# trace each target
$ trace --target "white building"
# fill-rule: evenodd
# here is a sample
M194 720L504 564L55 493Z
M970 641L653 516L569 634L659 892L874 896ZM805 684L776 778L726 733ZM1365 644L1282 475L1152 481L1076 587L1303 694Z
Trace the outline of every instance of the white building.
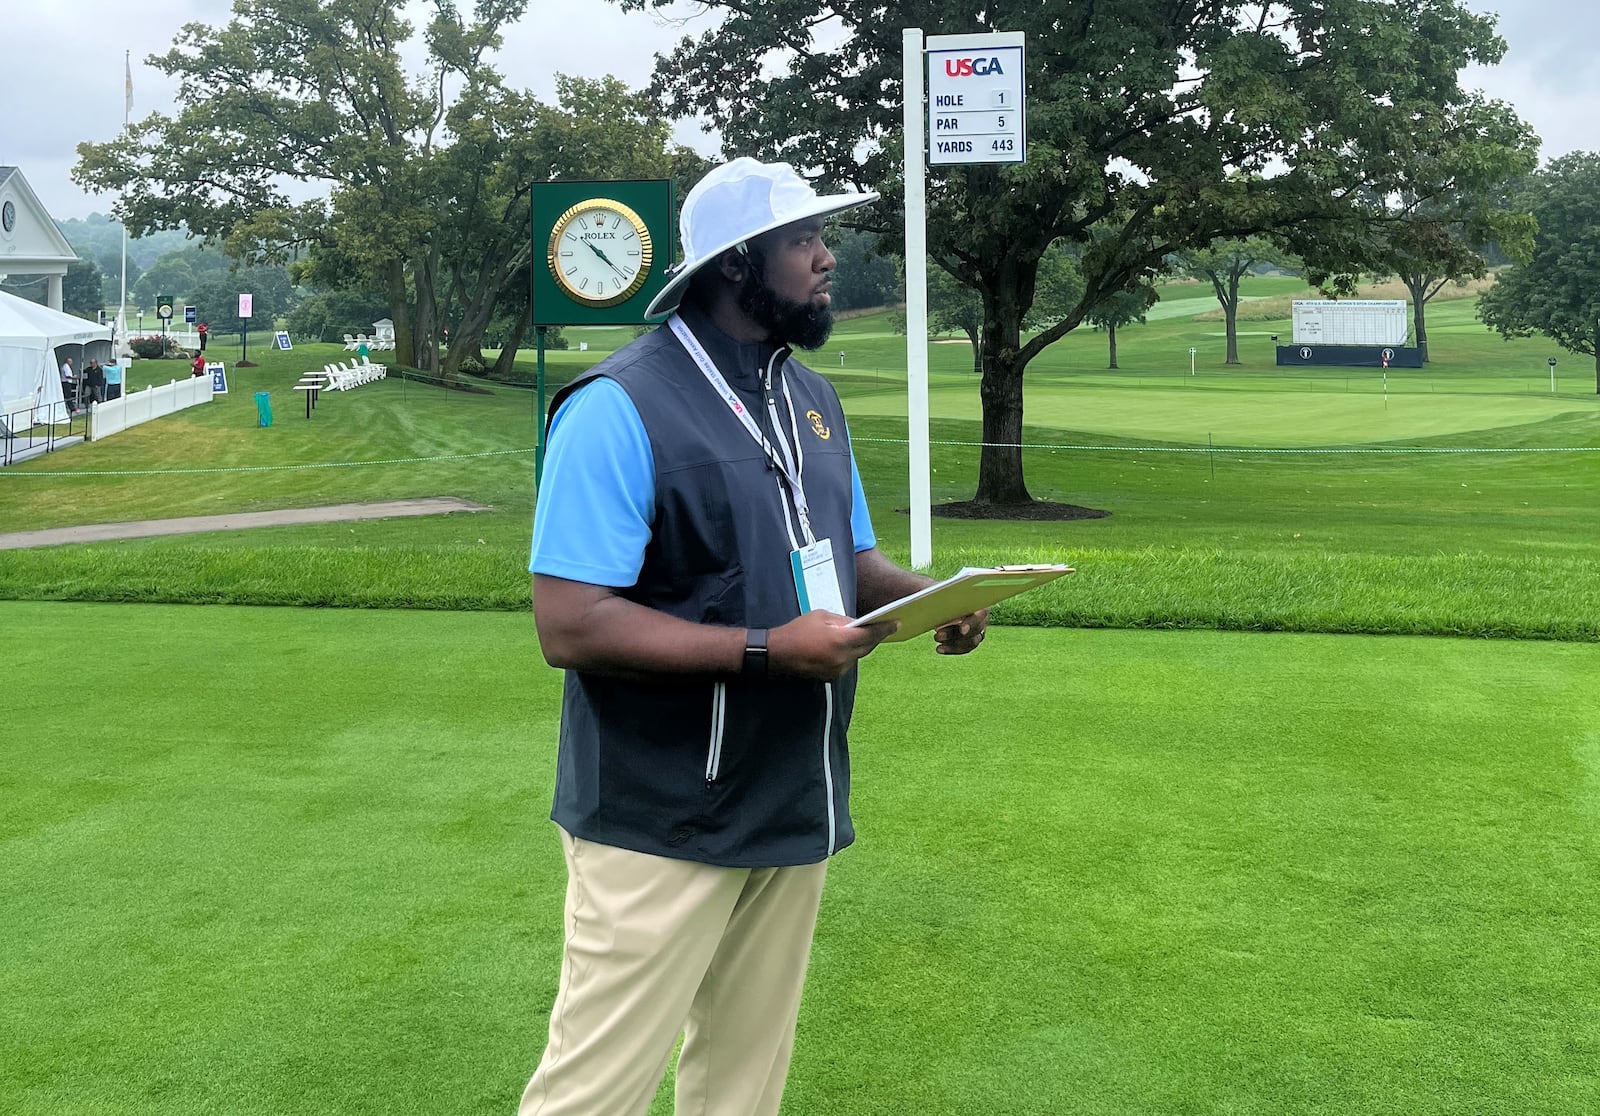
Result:
M78 261L77 256L17 167L0 166L0 277L43 276L47 279L46 305L57 311L63 310L63 280L69 265Z

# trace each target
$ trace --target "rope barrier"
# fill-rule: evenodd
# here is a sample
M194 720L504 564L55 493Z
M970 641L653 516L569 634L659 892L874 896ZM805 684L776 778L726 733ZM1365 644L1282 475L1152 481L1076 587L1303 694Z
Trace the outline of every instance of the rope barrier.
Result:
M1212 447L1127 446L1063 444L1003 443L930 440L930 445L952 447L981 448L987 446L1035 451L1040 450L1056 450L1117 453L1266 454L1296 455L1301 454L1494 454L1534 453L1600 453L1600 447L1533 447L1517 448L1431 447L1324 447L1278 448L1216 446ZM908 445L907 440L857 437L852 442L898 445Z
M11 476L58 477L84 477L186 475L248 473L379 466L475 459L500 456L532 454L537 451L533 448L431 456L361 461L207 468L127 470L65 471L30 471L0 470L0 478Z

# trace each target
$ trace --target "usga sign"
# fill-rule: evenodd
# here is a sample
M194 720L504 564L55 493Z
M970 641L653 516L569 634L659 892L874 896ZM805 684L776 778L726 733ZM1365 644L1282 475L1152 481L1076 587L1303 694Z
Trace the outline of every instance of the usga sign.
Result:
M953 78L974 75L980 76L995 75L1004 75L1003 64L1000 57L945 57L944 68L946 75Z
M1025 162L1024 79L1025 75L1024 34L1019 31L977 35L931 36L926 39L928 112L928 165L940 165Z

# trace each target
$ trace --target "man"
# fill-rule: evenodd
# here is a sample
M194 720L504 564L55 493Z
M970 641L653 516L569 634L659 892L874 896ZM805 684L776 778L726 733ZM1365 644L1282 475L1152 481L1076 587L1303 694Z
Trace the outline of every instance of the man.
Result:
M64 401L69 411L75 411L78 405L76 380L71 358L67 357L63 361L60 367L60 376Z
M686 197L680 219L685 258L646 311L651 318L677 310L666 325L613 355L555 397L533 541L534 609L542 651L550 665L566 668L555 803L568 869L564 961L544 1056L521 1101L521 1116L644 1116L680 1031L685 1034L676 1081L678 1113L702 1116L772 1116L781 1100L827 859L852 842L846 738L855 688L855 667L893 628L848 628L846 620L929 584L877 551L839 400L828 382L790 358L790 345L819 348L831 330L830 255L821 236L826 216L876 200L876 193L819 196L788 166L741 158L712 170ZM985 616L979 612L935 633L940 653L967 653L983 639Z

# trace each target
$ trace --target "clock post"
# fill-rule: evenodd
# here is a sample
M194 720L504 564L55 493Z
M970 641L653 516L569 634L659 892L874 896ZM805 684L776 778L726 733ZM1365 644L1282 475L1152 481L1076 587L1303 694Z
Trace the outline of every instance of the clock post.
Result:
M547 328L554 326L631 326L647 324L643 311L666 283L666 267L672 260L675 242L673 189L670 180L536 182L531 189L532 222L531 319L537 338L536 484L542 477L546 399L545 354Z

